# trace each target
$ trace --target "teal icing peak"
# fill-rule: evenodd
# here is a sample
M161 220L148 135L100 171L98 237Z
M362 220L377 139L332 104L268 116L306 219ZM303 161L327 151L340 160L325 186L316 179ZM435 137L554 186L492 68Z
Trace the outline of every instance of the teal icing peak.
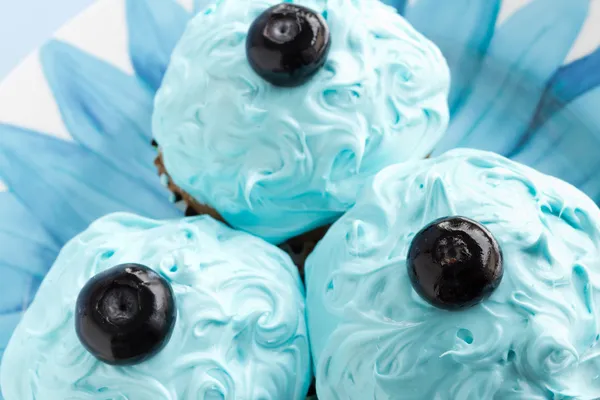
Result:
M255 18L278 0L246 1L222 0L193 18L175 50L155 102L153 133L163 152L165 166L175 183L202 203L212 206L234 227L248 231L272 242L279 242L333 220L351 206L365 179L391 163L426 157L440 138L448 123L447 95L449 88L449 70L438 48L416 31L391 7L374 0L304 0L299 2L319 13L326 11L331 35L331 49L325 65L307 84L293 88L274 87L255 74L246 59L245 41L248 28Z
M600 399L600 308L600 210L587 196L569 184L492 153L461 149L448 152L438 158L389 166L368 182L353 208L333 225L307 261L306 268L309 331L316 371L318 395L327 399L534 399ZM499 242L504 258L504 278L489 299L465 311L449 312L435 308L420 298L412 288L406 269L406 257L412 238L422 227L436 219L450 215L462 215L484 224Z
M2 392L6 400L111 399L146 400L217 399L279 399L304 400L312 377L304 311L304 291L295 266L283 251L257 238L230 229L208 217L160 222L128 214L113 214L97 221L86 231L69 242L61 252L11 339L4 355L0 376ZM175 294L178 316L172 336L165 348L151 359L134 366L116 367L101 363L85 350L75 334L74 309L79 291L92 276L113 266L128 262L137 262L149 266L170 281Z

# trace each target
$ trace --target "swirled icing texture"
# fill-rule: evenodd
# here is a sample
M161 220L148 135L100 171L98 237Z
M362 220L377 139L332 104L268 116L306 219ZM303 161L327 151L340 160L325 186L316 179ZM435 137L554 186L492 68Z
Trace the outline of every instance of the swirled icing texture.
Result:
M97 221L85 232L66 245L42 285L36 297L10 341L2 363L1 386L6 400L108 399L147 400L205 400L304 399L311 379L310 357L305 322L303 289L297 272L288 256L277 248L250 235L234 231L207 217L168 222L158 222L126 214L116 214ZM73 316L78 292L92 275L125 262L138 262L153 268L170 281L175 294L178 313L173 335L164 349L146 362L134 366L116 367L99 362L83 348L76 336Z
M454 150L436 159L389 167L378 174L365 188L354 207L333 226L307 261L309 331L316 366L318 396L327 399L402 399L435 400L526 399L600 399L600 212L590 199L570 185L491 153L468 150ZM406 268L406 257L411 240L420 229L437 218L449 215L462 215L479 221L493 233L503 250L505 273L501 284L488 300L465 311L451 312L437 309L424 302L411 287Z
M293 88L276 87L261 79L251 68L246 58L245 41L249 27L256 17L281 0L221 0L192 20L172 56L171 62L155 101L153 132L162 149L166 168L176 184L201 202L214 208L234 227L248 231L272 242L280 242L333 220L351 205L365 178L394 162L426 157L441 136L448 123L447 96L450 75L446 63L438 49L408 24L394 9L375 0L311 0L293 1L322 13L331 31L331 49L325 65L307 84Z

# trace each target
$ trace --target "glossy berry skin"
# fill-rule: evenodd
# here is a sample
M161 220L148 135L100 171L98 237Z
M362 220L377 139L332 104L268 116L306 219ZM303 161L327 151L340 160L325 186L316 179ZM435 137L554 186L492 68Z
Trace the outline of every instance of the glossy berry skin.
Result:
M470 307L486 299L500 284L503 274L503 263L501 249L492 234L482 225L465 217L455 216L436 220L417 233L410 245L407 262L408 274L414 289L424 300L436 307L447 310L456 310Z
M176 319L176 308L174 296L171 286L165 279L149 268L138 264L121 264L98 274L88 281L79 294L76 305L75 327L79 340L88 351L102 362L113 365L131 365L139 363L159 352L168 341L172 333Z
M330 47L330 35L328 26L322 16L305 7L289 3L283 3L265 10L250 26L246 41L246 53L249 64L256 73L264 79L276 86L291 87L298 86L304 83L314 75L325 63Z

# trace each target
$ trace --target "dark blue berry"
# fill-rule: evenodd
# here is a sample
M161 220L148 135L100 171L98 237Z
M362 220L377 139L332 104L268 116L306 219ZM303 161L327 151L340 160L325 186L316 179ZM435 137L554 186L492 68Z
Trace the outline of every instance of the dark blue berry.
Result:
M289 3L282 3L268 9L256 18L250 27L246 42L246 51L249 64L257 74L267 81L277 86L291 87L303 84L315 74L325 63L330 47L330 33L326 22L321 15L305 7Z
M100 273L88 281L79 294L76 305L75 326L78 337L83 346L94 356L105 363L113 365L130 365L140 363L160 351L169 340L176 321L176 308L174 295L171 286L165 279L149 268L138 264L122 264Z
M452 310L470 307L486 299L500 284L503 274L503 266L501 249L492 234L482 225L467 218L456 216L439 219L433 222L416 234L409 249L407 262L408 274L414 289L424 300L441 309Z

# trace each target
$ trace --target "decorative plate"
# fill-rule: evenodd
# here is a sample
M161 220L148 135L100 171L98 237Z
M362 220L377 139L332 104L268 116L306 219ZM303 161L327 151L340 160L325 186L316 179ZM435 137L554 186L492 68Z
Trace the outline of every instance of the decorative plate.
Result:
M160 84L171 52L191 16L208 0L100 0L58 32L55 37L22 63L0 86L0 357L12 332L62 245L99 216L116 211L129 211L155 218L177 217L183 214L160 183L153 165L150 124L154 94ZM451 68L453 81L450 99L452 119L449 131L433 155L458 146L493 150L574 184L600 203L600 0L387 0L442 49Z

